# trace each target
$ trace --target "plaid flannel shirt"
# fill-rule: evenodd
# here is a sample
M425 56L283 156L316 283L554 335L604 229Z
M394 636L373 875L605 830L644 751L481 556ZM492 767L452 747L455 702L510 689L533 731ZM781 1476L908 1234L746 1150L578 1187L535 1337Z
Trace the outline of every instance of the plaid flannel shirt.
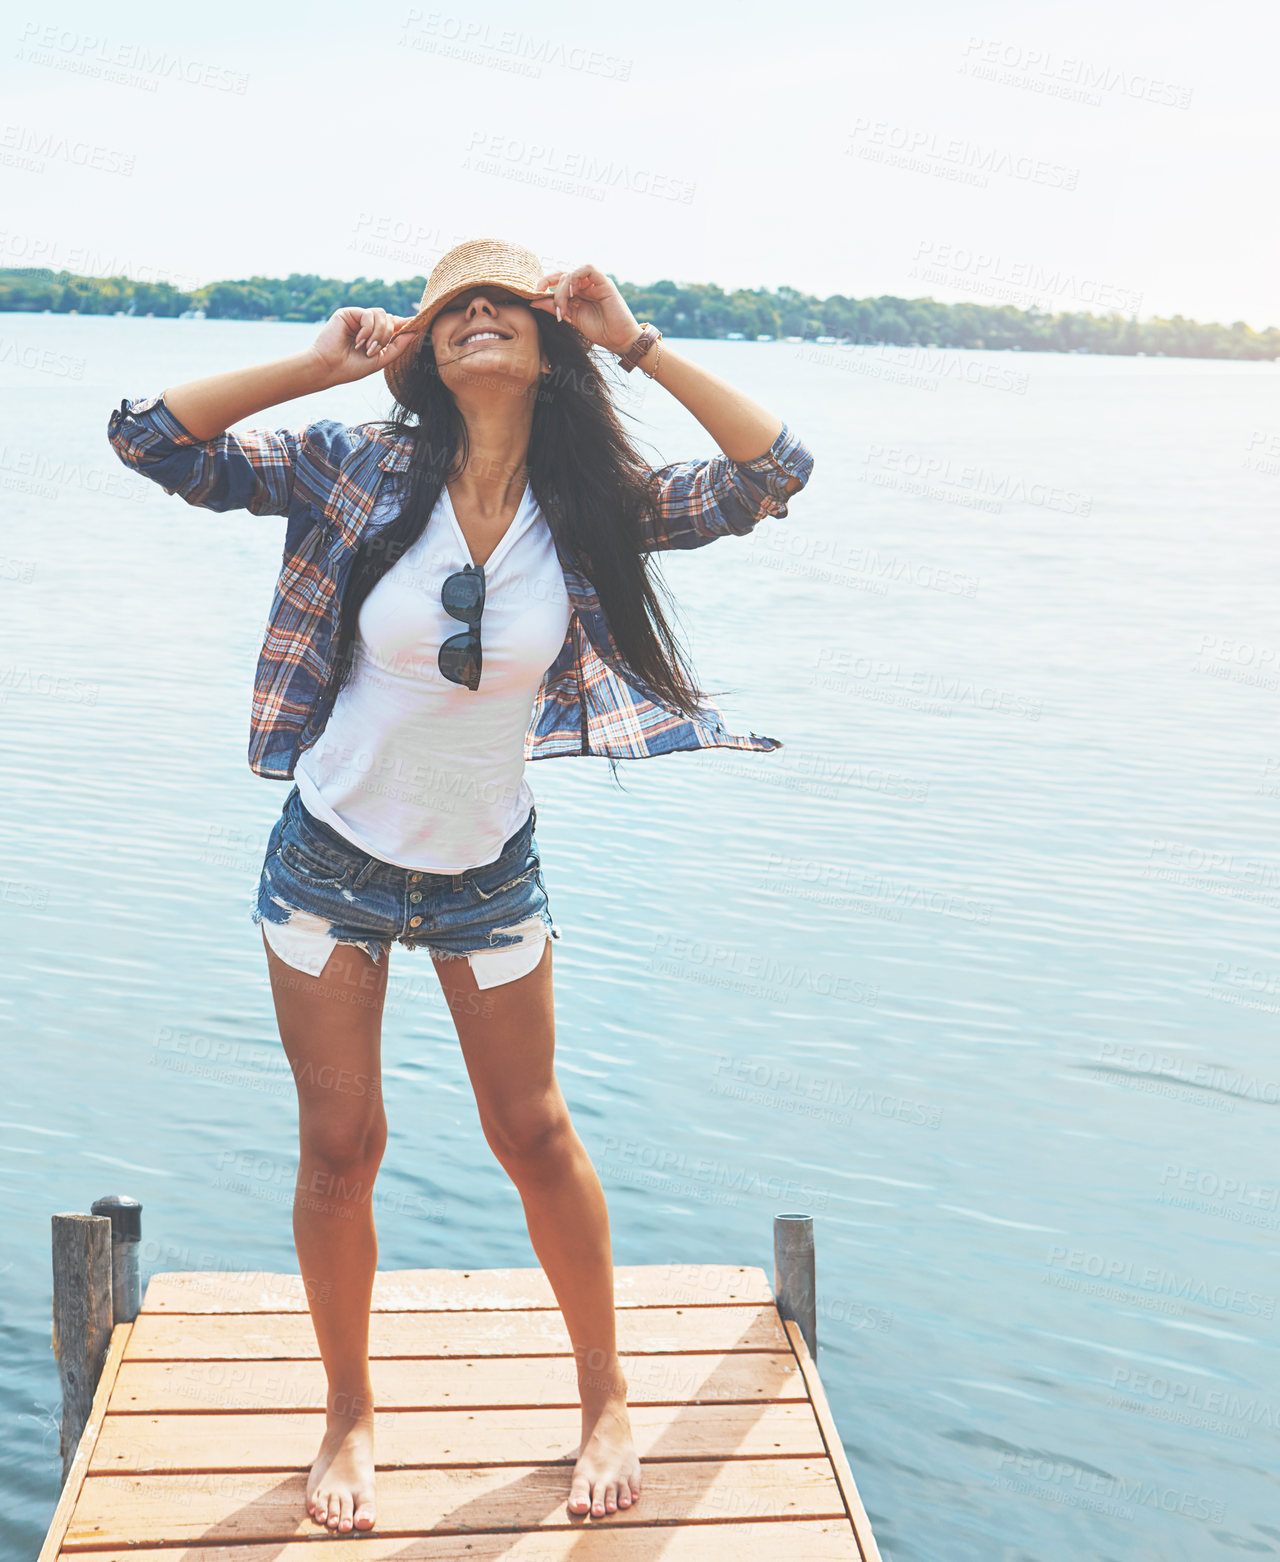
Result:
M296 429L256 429L200 441L175 418L160 394L123 401L110 415L108 439L123 462L190 504L217 511L237 509L287 516L282 562L255 674L248 748L248 765L261 777L290 780L300 754L318 739L332 709L334 694L329 686L343 588L385 477L409 470L409 442L370 427L324 419ZM597 596L578 559L551 526L572 610L564 644L539 686L524 744L526 761L574 754L638 759L675 751L720 747L767 751L783 746L777 737L729 732L717 707L703 701L703 719L693 720L667 707L622 660ZM643 538L647 550L699 548L723 536L747 534L765 515L786 516L788 478L809 479L813 455L785 425L767 452L747 462L722 457L674 463L658 469L658 501Z

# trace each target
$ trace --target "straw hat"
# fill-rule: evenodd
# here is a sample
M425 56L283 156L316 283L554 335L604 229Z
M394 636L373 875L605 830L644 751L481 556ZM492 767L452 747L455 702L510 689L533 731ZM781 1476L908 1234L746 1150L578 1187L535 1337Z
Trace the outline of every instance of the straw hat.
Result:
M474 239L458 245L443 256L428 278L416 315L396 328L392 340L403 332L424 336L439 311L455 297L473 287L485 285L502 288L528 300L553 296L554 290L538 286L546 270L532 251L509 241L494 239ZM420 343L409 346L385 368L384 377L393 394L399 399L408 362L419 349Z

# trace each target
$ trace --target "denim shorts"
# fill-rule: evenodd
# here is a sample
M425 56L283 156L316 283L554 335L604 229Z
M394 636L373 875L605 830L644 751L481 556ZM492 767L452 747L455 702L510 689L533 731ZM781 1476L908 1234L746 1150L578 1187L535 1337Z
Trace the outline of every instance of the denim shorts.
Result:
M551 915L535 836L536 806L504 845L495 861L452 874L410 869L367 854L306 810L295 784L272 828L251 915L277 956L294 968L319 977L335 943L355 944L377 962L394 941L408 948L425 948L437 959L468 958L478 987L492 987L524 975L540 962L545 939L562 936Z

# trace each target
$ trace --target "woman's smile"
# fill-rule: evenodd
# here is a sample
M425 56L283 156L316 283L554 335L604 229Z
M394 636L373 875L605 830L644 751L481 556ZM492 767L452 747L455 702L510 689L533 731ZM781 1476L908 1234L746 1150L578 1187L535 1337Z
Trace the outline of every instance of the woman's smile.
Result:
M462 336L456 345L460 346L478 341L505 340L511 339L502 333L487 327L479 327Z

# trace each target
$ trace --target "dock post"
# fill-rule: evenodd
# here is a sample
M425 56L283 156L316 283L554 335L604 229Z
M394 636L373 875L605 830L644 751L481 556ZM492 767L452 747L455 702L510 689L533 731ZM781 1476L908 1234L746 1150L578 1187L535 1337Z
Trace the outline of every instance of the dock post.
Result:
M108 1217L67 1213L52 1216L53 1286L52 1346L58 1363L61 1388L60 1450L64 1483L86 1423L112 1332L112 1227Z
M138 1262L141 1204L126 1196L108 1196L94 1201L91 1214L67 1213L52 1215L53 1300L52 1305L52 1347L58 1364L61 1389L60 1450L64 1483L91 1410L98 1381L116 1323L133 1321L140 1308Z
M107 1216L111 1220L112 1243L112 1271L113 1323L131 1322L137 1317L141 1303L138 1249L141 1237L141 1203L135 1199L121 1195L109 1195L95 1200L91 1206L91 1214Z
M774 1291L779 1315L785 1319L793 1319L799 1327L813 1362L817 1361L815 1264L813 1218L806 1214L785 1213L774 1216Z

